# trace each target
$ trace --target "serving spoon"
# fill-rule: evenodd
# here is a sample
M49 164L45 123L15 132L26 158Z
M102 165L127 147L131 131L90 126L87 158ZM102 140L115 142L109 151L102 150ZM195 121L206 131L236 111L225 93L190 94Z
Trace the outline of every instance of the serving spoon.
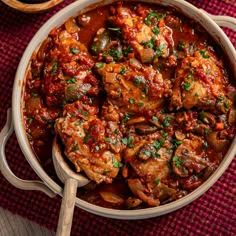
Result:
M66 236L70 235L74 209L77 190L78 187L82 187L90 182L90 180L84 176L76 173L72 170L70 168L64 159L62 155L60 147L57 140L56 136L53 141L52 153L53 161L56 173L58 177L64 184L64 188L62 201L60 211L59 220L58 222L56 236Z

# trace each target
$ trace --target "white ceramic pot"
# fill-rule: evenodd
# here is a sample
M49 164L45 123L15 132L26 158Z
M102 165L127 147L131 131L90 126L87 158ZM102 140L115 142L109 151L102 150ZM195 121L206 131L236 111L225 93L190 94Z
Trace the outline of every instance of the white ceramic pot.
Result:
M25 76L32 53L39 48L40 43L46 38L51 29L65 22L68 18L95 8L96 7L114 2L114 0L81 0L73 3L61 10L43 25L33 38L26 49L20 62L15 78L12 99L12 116L10 108L8 112L8 118L5 128L1 131L0 140L0 148L1 153L0 164L1 171L7 180L15 186L22 189L35 190L41 190L51 197L57 194L62 195L62 188L55 182L48 175L37 160L32 151L24 130L22 108L23 100L22 93L23 95ZM218 169L198 188L186 196L178 200L165 205L146 209L136 210L117 210L100 207L89 203L78 198L76 200L76 206L89 212L102 216L119 219L143 219L161 215L171 212L188 204L206 192L219 178L230 164L236 153L236 137L233 142ZM219 26L228 26L236 31L236 19L225 16L212 16L188 3L183 0L146 0L145 2L173 7L202 25L214 38L222 47L227 55L231 64L230 66L236 80L236 54L235 49L227 37ZM19 143L19 144L27 160L42 181L28 181L22 180L15 176L10 169L6 160L5 153L5 146L7 141L14 129Z

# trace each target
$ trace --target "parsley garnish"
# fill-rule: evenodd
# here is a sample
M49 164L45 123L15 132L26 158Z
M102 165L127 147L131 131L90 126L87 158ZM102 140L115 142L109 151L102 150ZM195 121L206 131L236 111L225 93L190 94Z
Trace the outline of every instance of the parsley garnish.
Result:
M65 82L68 84L72 84L76 82L76 79L77 78L73 77Z
M120 73L121 74L125 74L126 72L126 68L124 67L122 67Z
M98 68L102 68L104 64L103 62L99 62L97 63L96 64L97 69Z
M135 100L136 99L130 98L128 100L130 104L134 104Z
M70 50L70 51L72 54L76 54L79 53L79 50L75 48L71 47Z
M156 116L152 116L152 121L154 122L158 122L158 118Z
M168 127L170 124L171 118L169 117L165 117L163 121L163 125L164 127Z
M183 164L182 159L181 161L177 155L176 154L173 158L174 163L176 167L178 167L182 165Z
M199 51L201 56L206 59L210 58L210 56L206 54L208 52L205 50L201 50Z
M189 91L191 90L191 83L187 82L184 82L183 84L184 90Z
M114 156L112 156L112 161L114 169L115 168L120 168L124 165L120 162L116 162L116 158L115 160Z
M160 32L159 28L155 27L152 29L152 32L156 35L158 35Z
M179 145L183 143L184 142L176 139L172 139L171 141L173 145L174 148L177 148L178 146Z
M158 178L154 180L154 184L158 185L160 182L160 178L159 180Z
M91 135L89 134L86 136L85 137L83 141L85 143L89 142L88 141L91 137Z
M58 69L58 62L56 59L53 63L51 72L54 73L56 73Z

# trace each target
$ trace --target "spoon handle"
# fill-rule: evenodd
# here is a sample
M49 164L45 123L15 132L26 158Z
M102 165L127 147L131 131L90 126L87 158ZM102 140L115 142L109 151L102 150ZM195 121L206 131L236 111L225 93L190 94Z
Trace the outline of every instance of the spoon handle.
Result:
M57 231L56 236L68 236L70 235L74 209L76 196L78 183L75 179L71 178L68 178L65 182L64 190L63 195L60 211L59 219L57 227Z

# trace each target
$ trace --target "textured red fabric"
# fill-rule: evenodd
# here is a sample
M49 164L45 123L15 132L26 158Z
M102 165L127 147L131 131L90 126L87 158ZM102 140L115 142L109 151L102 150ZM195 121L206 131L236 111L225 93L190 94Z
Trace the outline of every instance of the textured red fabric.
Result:
M163 216L145 220L132 221L120 220L114 220L93 215L77 208L75 209L72 232L72 235L136 235L189 235L236 235L236 160L234 160L224 174L210 190L197 200L189 205L175 212ZM0 3L0 105L0 130L3 127L6 119L6 111L11 105L11 95L15 72L23 52L32 37L45 21L62 8L72 2L72 0L65 0L63 4L48 12L39 14L27 14L18 12ZM17 189L9 184L0 173L0 206L14 213L22 216L50 229L55 231L57 223L61 201L59 197L52 199L40 192L36 191L25 191ZM38 178L25 159L17 143L15 136L13 135L8 142L6 152L11 167L14 173L18 176L25 179L38 179ZM215 14L228 15L236 17L236 3L232 0L189 0L189 2L200 8L204 9L210 13ZM232 30L226 29L224 30L236 48L236 35ZM52 163L46 163L45 168L49 168Z

